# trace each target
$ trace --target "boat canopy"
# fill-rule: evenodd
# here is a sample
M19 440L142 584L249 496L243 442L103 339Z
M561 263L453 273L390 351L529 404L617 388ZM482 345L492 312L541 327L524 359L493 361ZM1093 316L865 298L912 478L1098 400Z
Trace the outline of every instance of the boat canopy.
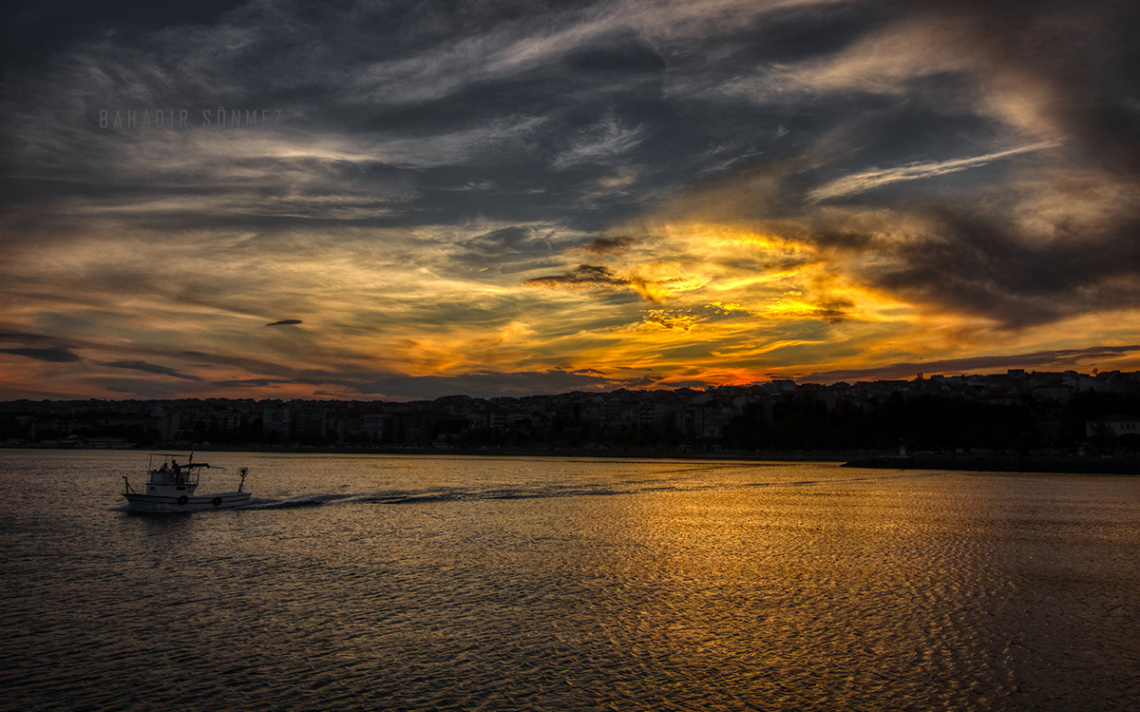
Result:
M176 465L181 469L198 468L211 468L210 464L202 462L193 462L193 452L188 456L177 454L163 454L155 453L150 455L149 470L163 469L163 467L172 468ZM177 462L182 459L186 459L186 462Z

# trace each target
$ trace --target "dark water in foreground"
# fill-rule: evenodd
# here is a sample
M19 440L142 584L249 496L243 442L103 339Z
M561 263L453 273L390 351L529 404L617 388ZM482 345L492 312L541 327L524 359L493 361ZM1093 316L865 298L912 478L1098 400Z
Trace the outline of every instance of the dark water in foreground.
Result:
M205 474L201 491L233 489L237 466L249 465L254 505L247 510L147 517L118 511L122 474L140 480L147 456L141 453L0 451L0 709L9 710L1125 710L1140 707L1140 478L839 469L833 465L211 454L207 461L231 468Z

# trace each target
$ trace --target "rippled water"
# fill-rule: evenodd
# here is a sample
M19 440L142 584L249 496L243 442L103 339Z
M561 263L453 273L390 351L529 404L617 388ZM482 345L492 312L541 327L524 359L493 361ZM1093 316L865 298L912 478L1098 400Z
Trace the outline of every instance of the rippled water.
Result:
M0 451L0 708L15 710L717 710L1126 710L1140 706L1140 478L854 470L814 464L211 454L208 461L231 469L204 474L202 492L233 489L238 466L250 466L251 508L152 517L120 511L122 474L141 480L145 453Z

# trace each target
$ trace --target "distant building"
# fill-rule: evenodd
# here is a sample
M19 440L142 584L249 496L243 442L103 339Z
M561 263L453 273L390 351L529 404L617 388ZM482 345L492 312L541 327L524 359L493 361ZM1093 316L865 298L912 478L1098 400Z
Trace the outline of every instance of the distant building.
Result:
M287 438L292 435L292 408L287 405L265 405L262 410L262 424L263 434L267 436L274 435Z
M1106 436L1120 437L1126 435L1140 435L1140 419L1132 416L1106 416L1086 422L1086 433L1089 437Z

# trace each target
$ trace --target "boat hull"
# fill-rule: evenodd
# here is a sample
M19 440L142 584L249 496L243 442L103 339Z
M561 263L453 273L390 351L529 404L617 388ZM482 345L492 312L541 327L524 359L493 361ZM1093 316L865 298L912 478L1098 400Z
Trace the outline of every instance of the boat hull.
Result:
M127 500L127 509L131 511L170 512L182 512L237 508L244 506L249 502L251 494L247 492L229 492L224 493L193 495L142 494L128 493L123 495Z

